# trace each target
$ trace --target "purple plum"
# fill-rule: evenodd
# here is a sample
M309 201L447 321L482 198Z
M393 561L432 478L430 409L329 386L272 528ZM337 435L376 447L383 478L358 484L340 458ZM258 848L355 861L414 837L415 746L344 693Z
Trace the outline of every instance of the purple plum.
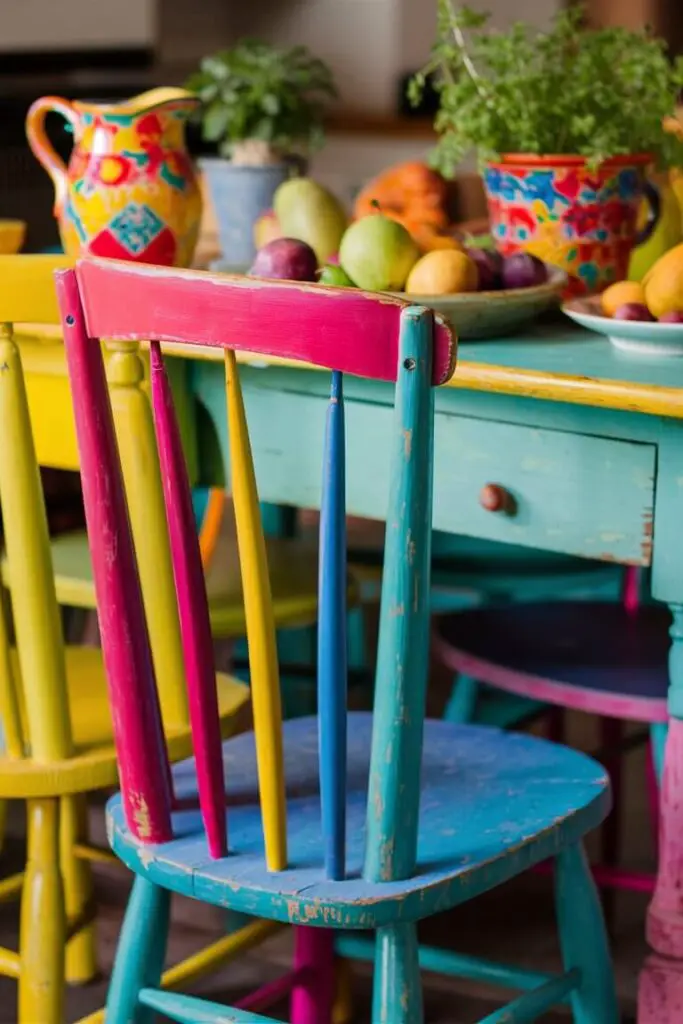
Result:
M276 238L265 245L258 251L248 275L253 277L309 282L314 282L317 278L317 259L314 250L305 242L289 238Z
M548 272L546 264L536 256L525 252L516 252L504 258L502 269L502 285L504 289L520 289L540 285L546 282L548 278Z
M467 255L476 263L479 273L479 282L478 291L498 290L501 286L502 278L503 256L495 250L474 247L465 249Z
M613 319L625 321L638 321L642 322L647 321L651 322L655 320L647 307L641 303L630 302L623 304L616 309Z
M659 323L683 323L683 310L672 310L662 315L659 319Z

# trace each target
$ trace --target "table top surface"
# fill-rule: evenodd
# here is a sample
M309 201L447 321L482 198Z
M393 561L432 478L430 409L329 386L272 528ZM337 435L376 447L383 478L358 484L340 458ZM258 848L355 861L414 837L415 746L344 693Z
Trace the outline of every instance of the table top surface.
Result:
M515 336L503 339L460 343L457 368L447 387L493 392L678 418L683 418L683 358L636 356L617 351L606 338L558 318L552 322L534 325ZM61 335L60 328L26 325L17 331L18 339L57 340ZM271 365L307 368L305 364L243 352L238 355L241 362L258 366ZM175 346L173 352L197 359L218 360L222 358L220 351L215 349Z

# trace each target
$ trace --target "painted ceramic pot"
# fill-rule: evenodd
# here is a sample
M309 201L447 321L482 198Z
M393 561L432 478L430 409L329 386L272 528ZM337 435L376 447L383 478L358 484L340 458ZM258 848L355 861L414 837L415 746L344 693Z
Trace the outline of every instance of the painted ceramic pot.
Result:
M645 175L652 159L647 153L612 158L594 170L589 170L582 157L562 156L507 155L497 163L491 163L485 168L484 181L489 209L492 236L496 245L504 254L524 250L562 268L570 277L564 297L581 296L601 291L611 283L627 276L630 255L634 246L647 240L654 230L659 213L658 194ZM644 228L637 232L638 211L644 194L650 200L651 214Z
M173 266L190 266L200 227L202 201L194 166L185 145L185 123L199 101L193 94L181 89L157 88L124 102L110 105L72 102L54 96L37 99L27 114L26 131L31 149L53 180L55 191L55 212L65 253L74 256L85 254ZM50 144L44 129L45 117L52 110L64 116L74 134L74 147L67 167Z

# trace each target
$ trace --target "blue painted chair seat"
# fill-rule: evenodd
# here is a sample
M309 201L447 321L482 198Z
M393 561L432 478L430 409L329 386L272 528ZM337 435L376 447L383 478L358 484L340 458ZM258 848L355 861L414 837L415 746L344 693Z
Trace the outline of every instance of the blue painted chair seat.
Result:
M474 609L441 617L436 624L435 644L438 654L450 667L482 682L547 700L566 693L569 687L583 692L572 705L597 712L644 721L667 721L668 661L670 613L664 606L646 605L631 616L621 604L593 602L553 602L545 604L512 605ZM618 700L621 706L610 709L609 700Z
M586 755L530 736L430 720L425 722L418 866L414 876L404 881L377 884L361 879L372 720L369 713L351 713L348 728L347 881L327 881L322 870L322 841L318 784L318 720L312 717L284 722L285 771L288 806L289 870L274 874L265 870L253 735L245 733L224 743L224 768L227 787L229 857L213 862L208 856L205 836L196 806L196 780L193 760L174 766L173 773L180 809L173 813L175 840L155 847L138 843L126 826L120 795L108 804L108 833L114 851L133 871L166 888L237 911L292 923L328 925L344 928L374 928L399 920L416 920L469 899L553 855L598 825L610 810L609 783L604 769Z

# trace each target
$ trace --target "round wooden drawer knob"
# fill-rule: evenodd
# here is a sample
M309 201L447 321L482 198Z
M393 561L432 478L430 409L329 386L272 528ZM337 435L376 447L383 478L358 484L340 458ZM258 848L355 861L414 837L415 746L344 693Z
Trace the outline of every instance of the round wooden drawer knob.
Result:
M479 500L480 504L486 511L495 512L504 512L509 513L514 510L514 500L512 496L505 488L500 485L492 483L488 483L480 490Z

